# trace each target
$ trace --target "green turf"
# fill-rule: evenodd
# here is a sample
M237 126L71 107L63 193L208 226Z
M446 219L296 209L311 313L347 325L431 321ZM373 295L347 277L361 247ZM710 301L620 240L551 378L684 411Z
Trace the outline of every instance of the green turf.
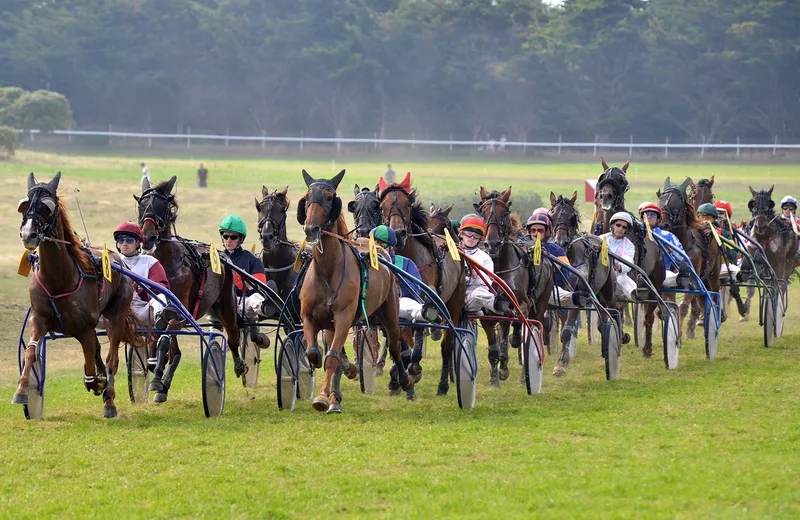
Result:
M315 413L305 401L292 413L277 411L271 348L265 352L259 389L245 391L228 366L228 392L224 416L209 420L203 417L197 347L187 346L168 404L138 406L128 403L124 368L118 377L120 418L102 420L101 401L83 390L80 352L72 341L51 344L44 422L25 422L20 407L9 405L16 378L16 342L27 299L27 281L13 274L22 249L17 237L16 201L25 194L25 174L33 169L43 180L60 168L64 173L61 193L68 196L76 228L81 229L71 192L77 186L92 241L101 244L121 220L135 217L132 196L139 182L138 158L93 158L22 154L16 163L0 165L3 225L0 285L0 322L6 338L0 354L0 517L109 515L119 517L490 517L797 518L800 513L799 330L796 291L792 288L785 332L772 349L763 348L757 314L744 324L733 318L723 325L717 361L704 360L702 339L685 341L678 370L667 372L658 356L645 360L632 345L623 348L621 381L605 382L599 347L588 345L582 332L578 356L564 380L550 376L556 356L546 358L543 395L529 397L516 383L520 368L514 363L511 377L500 390L489 390L485 340L479 343L480 368L477 407L472 411L458 411L454 386L447 398L435 396L440 358L431 345L416 403L385 395L386 375L379 380L379 396L362 396L355 382L345 382L344 415L330 417ZM385 163L343 163L280 161L206 161L211 174L209 191L192 186L197 161L151 160L153 180L179 174L180 232L189 237L215 241L217 224L226 213L237 212L255 227L254 199L263 183L274 189L289 185L294 201L301 192L300 167L319 177L347 167L345 201L354 182L373 186ZM597 177L599 167L593 164L547 165L447 163L395 164L397 171L413 170L422 201L441 203L456 197L470 197L479 185L497 189L512 185L521 194L582 191L584 178ZM776 194L799 192L798 169L792 166L633 164L628 199L636 204L653 193L667 174L676 179L716 175L715 192L733 202L737 217L743 213L748 182L760 188L776 182Z

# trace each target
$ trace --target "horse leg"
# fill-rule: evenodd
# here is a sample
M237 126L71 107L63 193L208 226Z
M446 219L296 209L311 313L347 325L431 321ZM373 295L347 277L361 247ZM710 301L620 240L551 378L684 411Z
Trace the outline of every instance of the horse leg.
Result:
M31 325L29 337L29 341L26 348L24 358L24 366L18 381L18 387L12 399L12 404L19 404L26 405L28 401L27 391L28 393L29 378L36 355L36 350L39 344L43 339L46 332L46 328L41 326L36 319L31 319Z
M169 355L172 342L172 336L164 334L159 337L157 344L157 357L156 366L153 373L153 377L148 388L150 391L154 392L153 403L159 403L166 402L169 387L165 385L163 380L165 372L169 359ZM166 330L181 330L183 323L173 318L168 324Z
M414 379L415 384L422 380L422 368L420 364L422 358L424 338L425 331L421 328L413 328L413 335L414 347L412 352L411 363L408 370Z
M572 335L576 333L574 326L580 311L576 310L569 310L565 323L560 335L561 342L562 346L560 355L556 365L553 370L553 375L559 377L566 376L570 359L569 346L572 339Z
M116 397L115 384L115 377L119 368L119 346L122 341L126 324L124 315L120 316L107 317L110 323L109 338L109 349L105 363L105 371L107 375L107 384L103 394L104 407L102 415L106 418L112 418L117 416L117 409L114 402ZM98 345L97 355L99 360L100 356L99 342Z
M314 367L318 369L322 367L322 352L317 343L317 337L318 329L310 316L303 317L303 334L306 345L306 355L310 364Z
M354 364L350 362L343 345L340 363L342 368L342 372L348 379L353 380L358 379L358 367ZM334 338L334 331L330 330L325 330L322 335L326 345L332 345Z
M694 339L697 322L699 322L702 297L699 295L694 295L690 308L691 309L689 314L686 335L687 339Z
M498 365L500 356L500 349L497 342L496 325L494 321L482 321L481 324L487 337L488 345L488 360L490 364L490 386L493 388L500 388Z
M169 364L168 364L163 377L162 382L165 388L165 395L171 387L171 382L181 359L182 354L178 344L177 337L173 336L171 339L171 345L169 351Z
M751 301L755 293L755 287L747 287L746 299L744 303L744 313L740 319L740 322L746 322L749 320L749 316L751 307ZM741 309L740 312L741 315Z
M237 378L243 376L247 371L247 367L240 352L240 335L237 311L237 304L235 294L232 288L227 289L225 283L217 300L212 304L211 308L213 313L222 323L225 331L228 347L233 356L235 374Z
M509 322L502 322L500 325L501 334L500 341L499 377L500 381L504 381L508 379L510 372L508 364L509 358L509 329L511 325ZM522 325L518 322L514 322L513 327L517 331L516 335L521 336L520 330Z
M630 305L626 303L622 305L622 313L624 318L623 322L625 326L632 326L633 324L630 309Z
M313 400L312 407L316 410L331 413L341 413L341 406L342 396L339 388L338 395L331 390L332 382L338 388L343 366L341 359L345 342L352 322L352 313L340 311L334 315L334 330L333 337L324 358L324 376L320 394ZM313 340L316 347L316 333ZM334 383L338 371L339 376Z
M654 304L645 304L645 311L644 323L645 327L645 343L642 348L642 353L645 358L650 358L652 355L652 343L653 327L655 319L655 311L658 305Z

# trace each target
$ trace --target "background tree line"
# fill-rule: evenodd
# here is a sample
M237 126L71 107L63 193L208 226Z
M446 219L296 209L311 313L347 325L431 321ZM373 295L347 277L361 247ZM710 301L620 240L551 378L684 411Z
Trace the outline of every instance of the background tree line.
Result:
M474 139L552 139L561 133L564 140L627 140L633 134L637 141L718 142L727 140L799 142L800 86L800 2L788 0L569 0L557 8L532 0L5 0L0 25L0 85L57 91L69 99L79 128L118 128L172 132L190 127L193 133L212 133L325 136L400 137Z

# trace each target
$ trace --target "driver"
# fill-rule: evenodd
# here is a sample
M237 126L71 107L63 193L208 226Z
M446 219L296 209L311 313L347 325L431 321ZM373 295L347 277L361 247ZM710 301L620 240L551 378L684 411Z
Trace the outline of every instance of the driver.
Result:
M482 312L483 309L501 315L508 309L509 297L501 293L495 296L486 284L479 273L469 269L466 275L467 284L465 305L468 312ZM494 265L490 255L478 247L486 233L486 227L482 218L475 214L468 214L462 218L459 225L460 247L467 254L489 271L494 272Z
M627 212L617 212L610 219L609 224L611 227L611 231L599 237L607 241L609 252L616 254L631 263L634 263L635 246L626 236L627 231L632 225L632 218ZM636 283L628 275L630 267L619 262L613 262L614 268L617 273L617 286L625 298L632 300L632 295L636 288Z

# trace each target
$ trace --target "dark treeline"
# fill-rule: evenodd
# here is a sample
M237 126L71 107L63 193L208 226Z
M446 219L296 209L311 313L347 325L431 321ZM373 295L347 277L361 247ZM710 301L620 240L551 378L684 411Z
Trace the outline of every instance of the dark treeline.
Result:
M564 140L627 140L630 134L638 141L709 142L734 141L738 135L745 142L800 142L800 2L794 0L570 0L557 8L532 0L4 0L0 22L0 86L55 90L70 99L78 128L114 127L147 131L244 134L342 136L416 138L500 139L554 140L560 133Z

